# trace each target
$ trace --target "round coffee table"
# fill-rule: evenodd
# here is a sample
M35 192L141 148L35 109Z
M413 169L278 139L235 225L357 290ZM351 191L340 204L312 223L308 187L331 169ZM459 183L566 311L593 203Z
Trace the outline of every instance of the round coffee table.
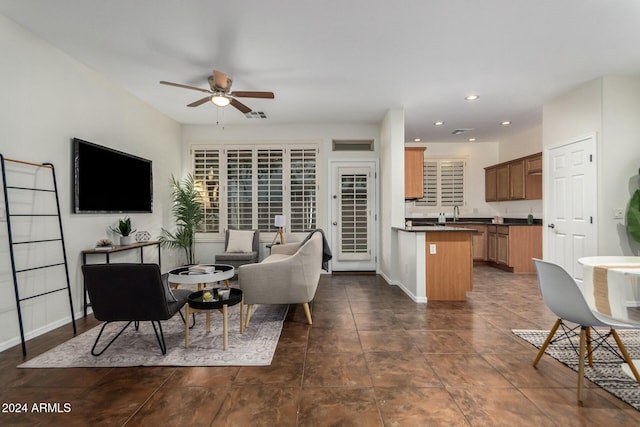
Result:
M179 267L169 271L168 282L177 286L181 284L197 284L197 290L201 290L204 284L209 283L224 281L227 288L229 288L229 279L233 278L235 273L234 266L222 264L200 264L201 267L212 267L212 272L195 272L188 270L195 266L190 266Z
M232 288L228 289L220 288L206 290L212 293L213 299L207 301L203 300L203 294L205 290L196 291L188 296L188 301L186 305L185 326L185 348L189 348L189 314L197 312L206 312L206 332L210 332L210 314L212 310L218 310L222 313L223 319L223 346L226 351L228 347L228 316L227 311L229 306L240 304L240 332L242 335L244 331L243 318L243 294L240 289ZM228 299L223 299L219 294L220 291L228 292Z

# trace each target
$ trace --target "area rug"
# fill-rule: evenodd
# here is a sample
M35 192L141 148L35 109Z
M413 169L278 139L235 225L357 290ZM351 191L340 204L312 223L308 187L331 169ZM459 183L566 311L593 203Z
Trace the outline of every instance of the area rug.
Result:
M640 385L633 379L625 374L621 367L623 361L605 348L600 347L593 352L593 367L585 366L585 377L603 389L632 406L637 410L640 410ZM577 372L578 368L578 356L572 345L577 349L579 345L579 336L571 338L571 343L567 340L559 340L550 344L544 352ZM640 331L632 330L617 330L618 334L625 345L632 359L640 359ZM549 332L542 330L511 330L514 334L538 348L542 346ZM612 336L606 340L616 350L617 346ZM561 336L559 331L554 338Z
M142 322L137 332L132 324L123 333L100 357L91 356L91 349L99 332L100 325L18 366L20 368L120 367L141 366L265 366L271 363L288 309L288 305L255 305L252 315L250 326L241 336L239 332L239 306L229 308L228 316L228 349L223 351L222 316L218 311L211 312L211 330L207 334L205 330L205 313L195 313L196 324L190 331L190 347L185 349L185 327L180 315L175 315L172 319L162 322L167 351L166 356L162 354L150 322ZM108 343L125 324L115 323L107 326L99 344Z

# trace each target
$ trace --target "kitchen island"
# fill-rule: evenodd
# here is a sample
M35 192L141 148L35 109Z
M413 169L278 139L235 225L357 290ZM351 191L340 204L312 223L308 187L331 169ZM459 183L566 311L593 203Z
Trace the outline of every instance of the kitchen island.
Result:
M466 301L466 292L472 291L473 264L472 237L476 230L467 228L435 225L397 228L399 257L401 264L397 267L401 285L404 289L416 302L439 301Z

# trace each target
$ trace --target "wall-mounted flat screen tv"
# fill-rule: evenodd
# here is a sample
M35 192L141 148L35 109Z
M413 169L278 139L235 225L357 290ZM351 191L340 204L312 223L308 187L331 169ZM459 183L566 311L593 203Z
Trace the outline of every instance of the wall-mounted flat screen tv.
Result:
M152 213L153 188L152 161L76 138L73 138L73 159L74 169L73 174L74 186L73 209L75 213Z

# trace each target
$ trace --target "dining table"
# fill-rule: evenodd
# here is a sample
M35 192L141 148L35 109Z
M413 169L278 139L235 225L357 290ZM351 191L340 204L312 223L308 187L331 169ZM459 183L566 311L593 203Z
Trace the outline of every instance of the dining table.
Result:
M640 256L591 256L578 259L578 263L582 265L583 273L582 291L587 302L592 310L599 316L611 321L625 324L632 328L636 326L640 331ZM622 368L625 374L635 379L632 371L627 363L623 363ZM640 359L632 359L637 370L640 370Z

